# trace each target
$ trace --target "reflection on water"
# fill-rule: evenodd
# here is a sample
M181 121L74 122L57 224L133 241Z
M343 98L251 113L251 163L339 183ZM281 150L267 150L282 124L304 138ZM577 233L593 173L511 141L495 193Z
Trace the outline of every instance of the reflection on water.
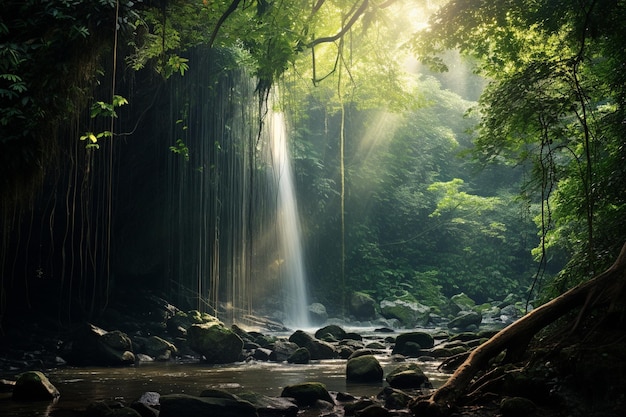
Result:
M15 402L10 399L10 394L3 394L0 398L0 416L24 417L47 416L55 409L83 409L91 402L106 399L118 399L129 403L135 400L146 391L155 391L161 394L178 393L198 395L206 388L220 388L236 394L240 392L251 391L274 397L279 396L285 386L303 382L320 382L325 384L329 391L347 392L357 396L376 396L386 383L370 384L345 383L345 360L325 360L305 365L265 362L253 362L224 365L209 365L198 363L166 362L143 363L137 366L121 368L67 368L45 371L51 381L61 391L61 396L56 403L44 403L30 404ZM438 362L418 362L435 387L441 385L446 377L436 370ZM398 365L390 360L388 355L377 356L383 367L385 375Z

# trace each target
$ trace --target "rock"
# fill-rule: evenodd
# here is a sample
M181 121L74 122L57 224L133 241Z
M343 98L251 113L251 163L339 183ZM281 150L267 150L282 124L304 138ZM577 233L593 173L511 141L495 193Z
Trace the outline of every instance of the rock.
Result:
M299 364L308 364L310 360L311 356L310 353L307 348L298 348L287 360L288 363Z
M310 406L315 404L319 400L325 401L334 405L334 401L324 384L316 382L306 382L288 386L286 386L283 390L280 396L281 397L293 398L299 406Z
M242 352L243 342L239 336L221 324L210 323L204 324L194 324L188 330L188 340L190 348L196 352L204 356L204 360L208 363L217 364L230 363L238 361Z
M315 338L319 339L323 339L324 336L328 334L332 335L336 340L341 340L345 338L346 333L344 329L337 325L332 324L323 327L316 331Z
M460 293L450 297L450 301L458 307L462 311L472 311L476 305L475 301L468 296L464 293Z
M425 326L429 321L431 308L423 305L415 300L405 299L387 299L380 302L381 314L388 319L397 319L403 327L418 327Z
M86 415L93 417L143 417L138 411L133 408L124 406L125 405L118 401L98 401L91 404L86 408Z
M322 325L328 320L328 316L327 311L324 305L320 303L313 303L308 307L309 319L312 325Z
M227 391L219 389L211 388L203 390L200 394L200 398L201 397L222 398L236 401L239 400L238 396Z
M365 293L361 292L353 292L350 298L349 310L352 315L358 320L369 320L375 318L376 314L375 301L371 296Z
M272 350L264 348L259 348L255 349L253 354L252 357L257 360L262 361L269 361L270 359L270 355L272 354Z
M204 417L208 416L221 417L258 417L255 407L251 403L241 400L235 400L227 398L209 397L196 397L184 394L167 394L160 397L160 412L159 417Z
M299 347L296 343L284 340L276 340L271 346L272 352L269 358L270 361L279 362L287 361L289 357L294 354Z
M527 417L533 415L537 408L534 402L526 398L522 397L509 397L505 398L501 401L500 408L503 417Z
M188 328L195 324L208 324L206 323L222 324L217 318L206 313L201 313L195 309L187 312L178 311L171 317L167 320L166 326L169 333L174 336L185 336Z
M136 402L144 404L151 407L158 407L160 403L160 394L157 392L149 391L151 392L146 392L142 394L138 400Z
M20 375L17 380L14 387L12 397L14 400L23 401L47 401L54 400L60 396L58 389L54 386L42 372L38 371L29 371Z
M386 380L391 387L399 389L414 388L421 388L423 384L428 384L428 379L421 368L416 363L406 363L397 367L387 375Z
M301 330L298 330L289 337L289 341L295 343L300 347L303 347L308 349L311 355L311 360L332 359L336 357L337 353L334 347L329 343L316 339L310 335Z
M390 387L385 387L382 392L378 396L378 398L384 400L385 407L392 410L403 409L407 408L409 403L412 399L412 397L400 390Z
M477 312L472 311L468 312L463 312L448 323L448 328L452 329L457 328L463 330L467 330L470 326L474 326L478 327L482 321L482 315Z
M131 340L126 334L120 331L114 331L108 332L92 324L86 323L80 328L75 333L67 353L68 363L81 366L95 365L108 366L133 365L135 361Z
M147 354L159 360L169 360L173 354L177 354L177 349L175 345L157 336L150 336L145 342L144 348L146 353Z
M279 397L270 397L260 394L252 392L245 392L238 395L240 399L250 402L255 408L260 415L265 416L290 417L296 417L298 413L299 409L297 405L287 398Z
M346 375L347 381L354 382L377 382L382 381L383 375L383 370L378 360L372 355L365 355L363 356L359 356L348 360L346 367Z
M354 413L356 417L388 417L393 414L388 410L382 406L378 404L374 404Z
M401 354L405 356L414 356L414 354L420 352L415 352L415 346L410 343L418 344L420 349L431 349L434 345L434 338L429 334L425 332L405 332L407 333L402 333L397 336L395 341L395 345L392 352L394 354Z

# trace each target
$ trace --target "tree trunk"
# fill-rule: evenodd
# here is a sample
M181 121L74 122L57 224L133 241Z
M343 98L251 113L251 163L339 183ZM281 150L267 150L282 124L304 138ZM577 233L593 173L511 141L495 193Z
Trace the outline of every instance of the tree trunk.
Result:
M625 285L624 274L626 267L626 243L615 262L609 269L590 280L575 287L565 293L536 309L495 335L488 341L474 349L465 361L448 380L445 384L428 397L417 398L411 408L412 412L420 417L441 416L447 415L451 412L452 408L464 393L475 375L487 365L489 360L495 357L506 349L507 357L516 356L524 352L533 336L545 327L576 307L582 307L577 324L587 309L600 303L609 303L609 309L616 307L618 299L623 291Z

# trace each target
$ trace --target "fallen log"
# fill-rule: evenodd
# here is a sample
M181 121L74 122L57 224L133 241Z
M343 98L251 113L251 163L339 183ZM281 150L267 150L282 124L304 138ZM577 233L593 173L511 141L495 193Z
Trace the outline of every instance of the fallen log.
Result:
M532 311L514 323L499 332L486 342L474 349L468 357L450 377L447 382L428 397L419 397L409 406L414 415L421 417L438 417L450 415L453 407L464 394L476 374L487 366L490 360L506 350L506 359L518 359L526 349L533 336L547 326L577 307L582 307L576 325L586 310L601 303L608 303L609 310L616 307L625 287L624 273L626 269L626 243L616 260L610 268L590 280L579 285Z

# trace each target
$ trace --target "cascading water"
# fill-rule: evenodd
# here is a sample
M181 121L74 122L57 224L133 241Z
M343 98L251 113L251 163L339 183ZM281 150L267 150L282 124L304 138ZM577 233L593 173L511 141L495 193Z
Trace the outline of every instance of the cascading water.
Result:
M305 269L302 248L300 225L294 187L293 174L287 140L286 127L284 115L278 112L273 112L268 115L272 118L270 128L271 154L274 178L278 194L276 222L280 240L279 249L279 273L285 286L283 290L286 319L291 325L302 327L309 327Z

